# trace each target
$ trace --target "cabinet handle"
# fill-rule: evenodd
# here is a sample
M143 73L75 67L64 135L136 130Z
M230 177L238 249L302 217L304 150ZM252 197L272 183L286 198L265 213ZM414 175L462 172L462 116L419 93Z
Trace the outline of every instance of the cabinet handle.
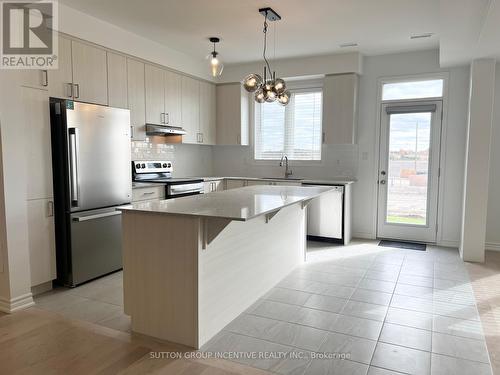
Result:
M74 84L70 83L65 84L67 85L67 96L71 98L73 97L73 85Z
M134 126L131 125L130 128L131 139L133 139L135 135L135 130Z
M144 192L143 195L144 196L155 194L155 192Z
M202 133L200 133L201 139L201 143L204 143L204 134Z
M75 85L75 98L79 98L79 84L75 84L74 87Z
M169 124L169 113L165 113L164 115L165 119L165 123L168 124Z
M160 113L160 123L164 124L165 122L165 113Z
M48 85L48 72L49 71L45 70L40 71L42 72L42 81L41 85L45 87L49 86Z
M47 213L48 217L53 217L54 215L54 202L52 201L48 201L47 208Z
M326 141L326 133L324 132L322 132L322 143L324 144Z
M241 136L239 135L237 135L237 144L240 144L241 142Z

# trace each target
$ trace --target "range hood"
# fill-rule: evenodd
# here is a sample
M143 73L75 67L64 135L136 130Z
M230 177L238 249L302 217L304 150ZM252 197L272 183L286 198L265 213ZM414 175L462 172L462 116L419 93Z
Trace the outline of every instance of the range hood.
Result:
M187 133L183 128L166 125L151 124L147 123L146 126L146 134L149 135L154 135L158 136L159 135L163 136L178 135L184 135Z

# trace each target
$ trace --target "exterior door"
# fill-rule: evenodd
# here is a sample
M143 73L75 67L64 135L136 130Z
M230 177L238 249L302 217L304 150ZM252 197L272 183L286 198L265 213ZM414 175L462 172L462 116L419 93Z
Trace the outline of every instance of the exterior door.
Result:
M378 216L377 237L383 238L425 242L436 242L438 197L440 142L442 115L442 101L413 101L382 104L381 121L380 154L378 185Z

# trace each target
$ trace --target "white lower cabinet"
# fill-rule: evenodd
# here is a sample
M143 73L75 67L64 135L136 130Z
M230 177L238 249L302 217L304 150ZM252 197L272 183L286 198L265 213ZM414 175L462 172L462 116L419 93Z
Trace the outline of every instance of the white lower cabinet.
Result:
M204 182L204 191L205 195L207 193L219 191L223 191L224 189L224 187L223 180L216 180L214 181L208 181Z
M54 231L54 207L52 198L48 199L39 199L27 201L28 225L28 236L30 257L31 281L31 287L55 280L56 276L55 232Z
M165 188L164 184L159 186L146 187L138 188L134 188L132 192L132 202L136 202L150 200L160 200L165 198Z
M247 181L243 179L228 179L226 180L225 181L225 190L227 190L247 186Z

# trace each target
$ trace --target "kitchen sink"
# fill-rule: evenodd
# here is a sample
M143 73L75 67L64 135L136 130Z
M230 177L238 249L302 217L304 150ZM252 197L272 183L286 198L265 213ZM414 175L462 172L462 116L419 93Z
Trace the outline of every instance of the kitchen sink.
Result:
M282 177L262 177L262 179L269 180L275 180L292 181L298 181L302 180L302 178L296 177L286 177L288 178Z

